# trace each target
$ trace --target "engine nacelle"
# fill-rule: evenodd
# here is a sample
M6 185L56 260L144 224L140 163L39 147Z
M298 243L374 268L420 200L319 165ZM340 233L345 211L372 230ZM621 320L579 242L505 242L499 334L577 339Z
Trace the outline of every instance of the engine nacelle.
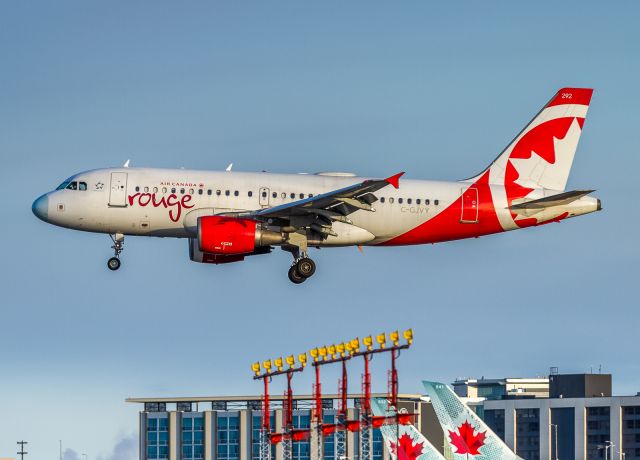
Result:
M207 254L232 255L251 254L258 248L275 244L280 244L285 241L285 236L281 233L263 229L259 223L252 219L218 216L203 216L198 219L197 233L198 249Z
M260 247L256 248L252 253L244 254L220 254L206 253L200 250L198 240L194 238L189 238L189 252L190 260L201 263L218 264L222 264L243 261L246 256L266 254L271 252L271 246Z

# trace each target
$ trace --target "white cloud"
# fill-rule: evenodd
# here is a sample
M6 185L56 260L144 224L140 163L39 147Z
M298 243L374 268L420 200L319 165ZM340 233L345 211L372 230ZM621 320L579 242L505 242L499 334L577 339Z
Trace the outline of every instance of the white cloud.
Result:
M121 436L113 448L113 452L105 457L98 457L98 460L136 460L138 456L138 440L136 434L132 433L132 434Z

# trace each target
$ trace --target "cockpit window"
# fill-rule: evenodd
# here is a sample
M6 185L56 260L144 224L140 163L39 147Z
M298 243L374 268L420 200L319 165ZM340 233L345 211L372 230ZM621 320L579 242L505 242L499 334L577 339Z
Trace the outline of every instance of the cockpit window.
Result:
M76 181L71 181L73 182L70 182L66 188L66 189L73 190L77 190L77 186L78 186Z
M87 189L87 183L85 182L79 182L79 187L78 189L82 191L86 191Z
M57 187L56 190L62 190L67 188L67 187L70 183L69 181L65 181Z

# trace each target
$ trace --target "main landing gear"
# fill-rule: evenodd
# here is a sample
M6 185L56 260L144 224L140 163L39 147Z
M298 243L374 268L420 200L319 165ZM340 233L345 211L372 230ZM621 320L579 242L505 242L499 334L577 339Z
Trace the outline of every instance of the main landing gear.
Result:
M110 258L107 262L107 266L110 270L114 271L119 269L121 265L120 256L123 250L124 242L124 234L115 233L117 234L109 235L113 243L112 249L114 249L114 257Z
M288 272L289 279L296 284L301 284L314 274L316 269L316 265L314 261L308 257L304 256L294 261Z
M289 279L295 284L301 284L313 275L316 270L316 265L314 261L308 257L306 250L307 250L306 238L294 233L290 235L289 240L292 244L282 246L282 249L292 254L293 258L293 262L288 272Z

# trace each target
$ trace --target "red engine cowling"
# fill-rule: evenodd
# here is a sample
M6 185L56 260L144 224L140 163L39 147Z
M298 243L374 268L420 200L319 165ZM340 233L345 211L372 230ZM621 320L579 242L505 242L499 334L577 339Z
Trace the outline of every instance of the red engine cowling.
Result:
M203 253L214 254L235 255L250 253L254 251L256 246L256 232L257 222L250 219L216 216L203 216L198 219L198 236L199 248Z

